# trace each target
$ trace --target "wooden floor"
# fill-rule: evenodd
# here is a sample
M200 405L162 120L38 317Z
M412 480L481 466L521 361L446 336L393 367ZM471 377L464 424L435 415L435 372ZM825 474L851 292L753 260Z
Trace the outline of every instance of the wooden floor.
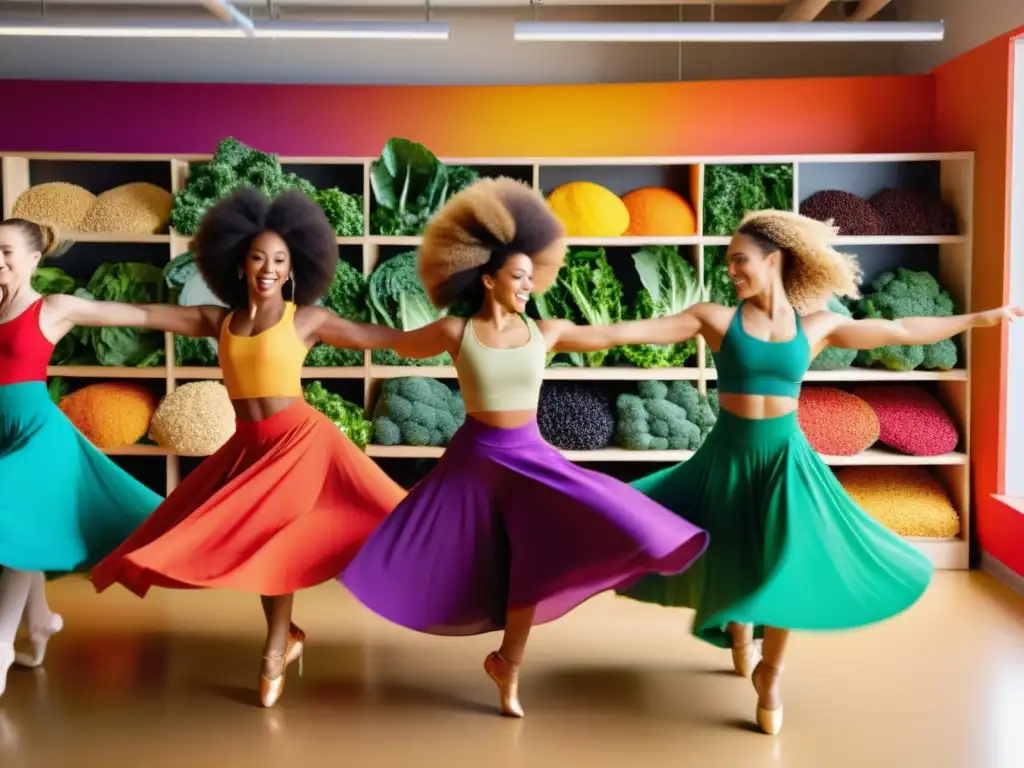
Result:
M786 719L783 733L775 739L752 730L754 698L749 682L728 674L729 656L688 637L690 613L642 605L605 594L557 623L534 630L520 691L527 717L519 722L497 716L495 688L480 668L497 635L453 640L419 635L391 626L360 607L340 586L328 584L298 596L295 618L309 636L304 678L291 672L283 701L271 711L256 707L254 694L263 633L262 614L254 597L222 592L152 592L143 602L118 587L99 597L80 579L51 584L52 604L65 615L66 629L53 640L45 671L11 670L7 693L0 701L0 764L3 768L238 767L524 766L529 768L638 765L648 768L721 765L731 768L1019 768L1024 765L1024 601L982 573L944 572L917 607L886 624L850 633L798 636L791 643L785 682Z

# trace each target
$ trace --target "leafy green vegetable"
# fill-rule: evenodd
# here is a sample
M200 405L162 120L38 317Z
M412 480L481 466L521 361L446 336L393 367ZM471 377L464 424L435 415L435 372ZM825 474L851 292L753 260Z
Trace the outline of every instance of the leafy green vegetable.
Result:
M791 210L793 206L793 169L791 165L776 165L751 164L747 165L709 165L705 167L704 192L704 235L725 236L733 234L743 216L750 211L768 209Z
M460 392L435 379L423 377L406 377L386 380L383 385L382 392L374 410L374 441L381 445L445 446L465 419L465 406Z
M609 324L621 321L624 315L623 298L623 287L607 259L603 248L590 249L570 249L553 286L543 295L533 294L533 299L539 315L543 318L558 317L592 325ZM599 368L612 353L610 349L569 356L571 364Z
M334 280L320 304L343 318L359 322L369 322L369 309L367 303L367 282L361 273L344 260L338 260ZM319 342L310 350L305 362L305 366L316 367L334 366L341 367L361 366L364 360L364 354L362 350L341 349Z
M633 319L643 319L676 315L701 300L700 282L696 270L679 252L677 247L661 246L648 246L634 253L632 257L643 287L638 293L632 313ZM696 339L688 339L678 343L667 345L632 345L624 347L621 351L625 359L642 368L667 367L682 367L696 350Z
M893 320L914 316L936 317L951 316L955 313L955 305L949 294L930 273L900 267L894 272L882 273L871 282L872 292L863 297L857 307L857 316L864 318L881 318ZM933 344L923 345L889 345L857 353L857 364L864 366L878 364L893 371L909 371L917 368L947 370L956 366L958 359L958 349L954 339L945 339Z
M31 278L31 287L43 296L59 294L69 295L75 293L80 287L78 282L63 270L57 267L40 266ZM81 342L80 335L74 332L69 332L62 337L55 346L49 362L51 365L86 364L95 361Z
M417 273L415 252L406 252L383 261L371 274L368 281L368 299L371 319L375 323L405 331L415 330L439 319L444 314L431 303ZM431 358L406 360L390 350L373 350L371 358L375 364L388 365L434 366L451 364L451 357L446 353Z
M344 237L358 237L364 234L363 198L362 194L347 194L336 188L323 189L313 192L313 198L325 212L337 235Z
M211 291L199 271L192 253L186 252L172 259L163 269L163 278L168 290L168 302L184 306L195 306L207 304L222 306L224 305ZM218 365L218 353L217 340L212 338L194 338L175 335L174 340L175 358L178 365L189 366L214 367Z
M332 226L338 234L363 235L362 218L362 201L359 196L350 196L336 189L318 191L312 183L293 173L285 173L276 154L263 152L249 147L236 139L229 137L219 142L212 160L205 163L193 164L185 187L175 194L171 215L171 224L178 233L188 235L195 234L203 217L208 209L239 186L246 185L257 188L269 197L274 197L287 189L298 189L310 196L322 206ZM359 212L359 226L356 232L353 212L357 208Z
M466 167L450 167L441 162L433 153L422 144L404 138L391 138L387 142L379 158L373 161L370 170L370 180L376 206L371 215L371 232L378 235L393 236L412 236L421 235L427 222L451 196L467 186L478 178L476 171Z
M725 260L726 246L707 246L704 250L703 268L704 274L704 289L705 301L721 304L728 307L737 306L738 300L732 280L729 276L728 265Z
M55 376L48 379L47 390L51 400L54 404L58 404L70 391L71 387L69 383L65 378L59 376Z
M372 437L373 424L366 419L362 408L327 390L320 381L311 381L303 387L304 400L323 414L335 424L355 445L364 450Z
M81 341L91 347L100 365L109 366L150 367L162 364L164 357L164 337L163 332L140 328L100 327L78 327L73 331ZM160 303L166 300L162 268L149 264L132 262L102 263L89 281L86 288L77 290L75 294L93 300L133 303Z

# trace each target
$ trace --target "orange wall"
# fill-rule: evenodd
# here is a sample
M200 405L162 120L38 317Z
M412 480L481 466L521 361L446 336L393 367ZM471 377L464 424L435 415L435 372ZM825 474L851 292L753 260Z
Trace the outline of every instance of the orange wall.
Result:
M934 71L936 100L935 135L939 150L975 150L974 252L971 299L974 310L996 307L1008 301L1010 161L1013 54L1013 39L1024 32L1024 27L978 47ZM1024 516L991 498L1004 490L1006 410L1005 385L1007 366L1007 328L973 332L971 374L972 388L971 439L975 526L982 548L1018 573L1024 575Z

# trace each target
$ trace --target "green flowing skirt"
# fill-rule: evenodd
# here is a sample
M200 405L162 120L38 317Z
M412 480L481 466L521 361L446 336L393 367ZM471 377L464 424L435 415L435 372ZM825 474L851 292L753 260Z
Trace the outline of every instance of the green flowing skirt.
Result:
M764 626L809 632L850 629L885 620L909 608L925 591L935 570L929 559L868 515L851 498L802 434L795 414L760 420L745 419L723 411L704 444L689 461L660 471L632 483L639 491L710 533L710 543L703 557L686 571L675 576L648 575L619 594L644 602L696 609L693 633L714 646L731 647L728 622L754 624L756 637L763 637Z
M29 382L0 386L0 475L3 487L0 497L0 565L19 570L45 571L51 576L84 571L115 549L163 501L160 496L133 478L88 441L50 400L45 383Z

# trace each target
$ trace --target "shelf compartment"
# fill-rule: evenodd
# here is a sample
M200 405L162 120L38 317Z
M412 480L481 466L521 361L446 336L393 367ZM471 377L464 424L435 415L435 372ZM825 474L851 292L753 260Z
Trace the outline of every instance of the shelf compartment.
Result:
M168 370L165 366L153 367L120 367L96 365L59 365L47 367L47 376L58 376L68 378L110 379L166 379Z
M303 379L365 379L366 369L362 366L340 367L303 367L301 375ZM218 380L224 378L220 367L190 366L181 366L173 368L173 377L176 381L199 380Z
M905 372L898 372L881 369L852 367L851 368L828 371L808 371L804 378L804 382L840 382L859 383L864 382L897 384L930 381L968 382L968 371L959 368L946 371L917 370ZM709 368L705 370L704 378L709 381L717 381L717 370Z

